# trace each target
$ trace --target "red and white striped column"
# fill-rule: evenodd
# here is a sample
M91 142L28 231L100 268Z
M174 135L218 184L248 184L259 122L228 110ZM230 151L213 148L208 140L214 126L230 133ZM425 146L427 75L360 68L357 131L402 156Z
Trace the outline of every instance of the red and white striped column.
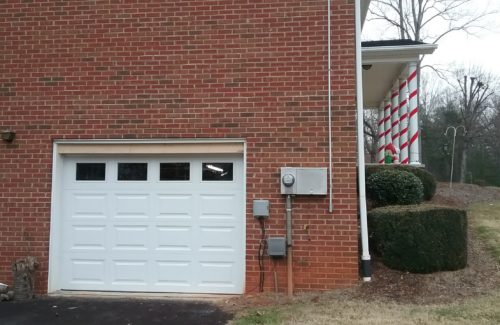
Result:
M398 151L400 146L399 141L399 88L397 83L396 83L391 92L391 123L392 143L393 145ZM398 159L399 161L399 156Z
M384 103L382 103L379 108L378 113L378 143L377 160L379 164L384 164L385 160L385 126Z
M405 77L405 79L400 79L399 92L399 102L400 124L400 158L401 164L409 164L408 147L408 84Z
M391 142L392 144L391 124L391 103L389 95L385 100L384 105L384 128L385 144L386 148Z
M411 62L408 66L408 70L409 78L408 76L409 99L409 156L409 160L410 164L419 164L419 141L418 118L418 95L417 72L417 62Z

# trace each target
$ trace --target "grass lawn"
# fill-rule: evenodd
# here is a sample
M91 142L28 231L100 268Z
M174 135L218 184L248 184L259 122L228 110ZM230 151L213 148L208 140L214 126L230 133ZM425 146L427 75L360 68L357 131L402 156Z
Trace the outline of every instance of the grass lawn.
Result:
M278 307L249 311L233 323L238 325L269 324L308 324L312 325L349 324L500 324L500 293L498 291L483 297L469 299L455 303L444 305L426 305L400 304L392 302L369 302L365 300L347 299L329 297L318 303L307 302L297 303Z
M491 251L494 257L500 262L500 201L489 203L477 203L470 206L468 213L469 218L481 239L482 239Z
M493 289L488 292L445 304L428 304L402 303L388 300L372 299L368 296L362 298L354 298L349 294L349 290L340 290L313 296L306 294L298 296L286 303L254 309L248 309L239 313L231 323L235 325L274 324L314 325L325 324L455 324L500 324L500 288ZM468 210L469 220L474 230L490 250L494 259L495 257L500 266L500 201L498 202L477 203L470 206Z

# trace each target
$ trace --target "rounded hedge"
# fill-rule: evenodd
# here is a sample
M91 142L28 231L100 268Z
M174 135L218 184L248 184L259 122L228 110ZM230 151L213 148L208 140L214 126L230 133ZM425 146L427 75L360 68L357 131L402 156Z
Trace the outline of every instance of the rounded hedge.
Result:
M439 271L449 271L464 268L467 263L467 218L465 210L427 205L413 205L409 206L392 206L375 209L369 212L368 217L370 233L371 250L381 257L384 264L389 267L394 269L416 273L429 273Z
M422 183L423 187L423 200L431 200L435 194L436 190L436 181L434 176L429 172L423 168L409 165L402 165L394 164L388 165L380 164L378 165L367 165L365 169L366 178L373 174L384 170L393 169L406 171L411 173L418 177Z
M419 204L423 199L423 186L418 177L408 172L392 169L387 169L370 175L367 179L366 184L366 189L367 197L373 202L375 206L400 205Z

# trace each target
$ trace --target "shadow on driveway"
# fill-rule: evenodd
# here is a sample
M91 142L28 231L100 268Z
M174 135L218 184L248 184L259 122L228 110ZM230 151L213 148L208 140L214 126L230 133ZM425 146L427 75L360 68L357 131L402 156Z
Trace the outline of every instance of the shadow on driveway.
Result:
M87 325L96 324L117 325L160 324L208 324L225 324L233 317L216 306L209 303L196 301L162 300L117 298L41 297L33 300L24 302L0 302L0 324L10 325L43 324L63 324L74 325L83 324Z

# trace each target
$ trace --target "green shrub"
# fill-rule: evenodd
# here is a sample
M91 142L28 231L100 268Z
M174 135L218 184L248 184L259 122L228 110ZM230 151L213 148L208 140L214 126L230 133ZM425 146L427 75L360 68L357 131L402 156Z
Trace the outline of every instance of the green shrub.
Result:
M398 164L386 165L381 164L379 165L367 165L365 169L366 178L373 174L384 170L393 169L406 171L411 173L418 177L422 183L423 187L423 200L431 200L434 195L436 191L436 181L434 176L429 172L423 168L409 165L396 165Z
M367 178L366 187L367 197L373 202L375 206L396 205L400 205L417 204L422 202L423 194L423 186L421 181L414 175L408 172L392 169L386 169L372 174Z
M365 168L365 176L367 180L372 174L380 172L385 170L392 169L395 165L375 164L377 165L366 165Z
M437 271L454 270L464 268L467 263L467 217L465 211L453 208L428 205L412 205L410 206L392 206L374 209L368 215L370 235L372 251L381 257L384 264L390 268L417 273L429 273Z

